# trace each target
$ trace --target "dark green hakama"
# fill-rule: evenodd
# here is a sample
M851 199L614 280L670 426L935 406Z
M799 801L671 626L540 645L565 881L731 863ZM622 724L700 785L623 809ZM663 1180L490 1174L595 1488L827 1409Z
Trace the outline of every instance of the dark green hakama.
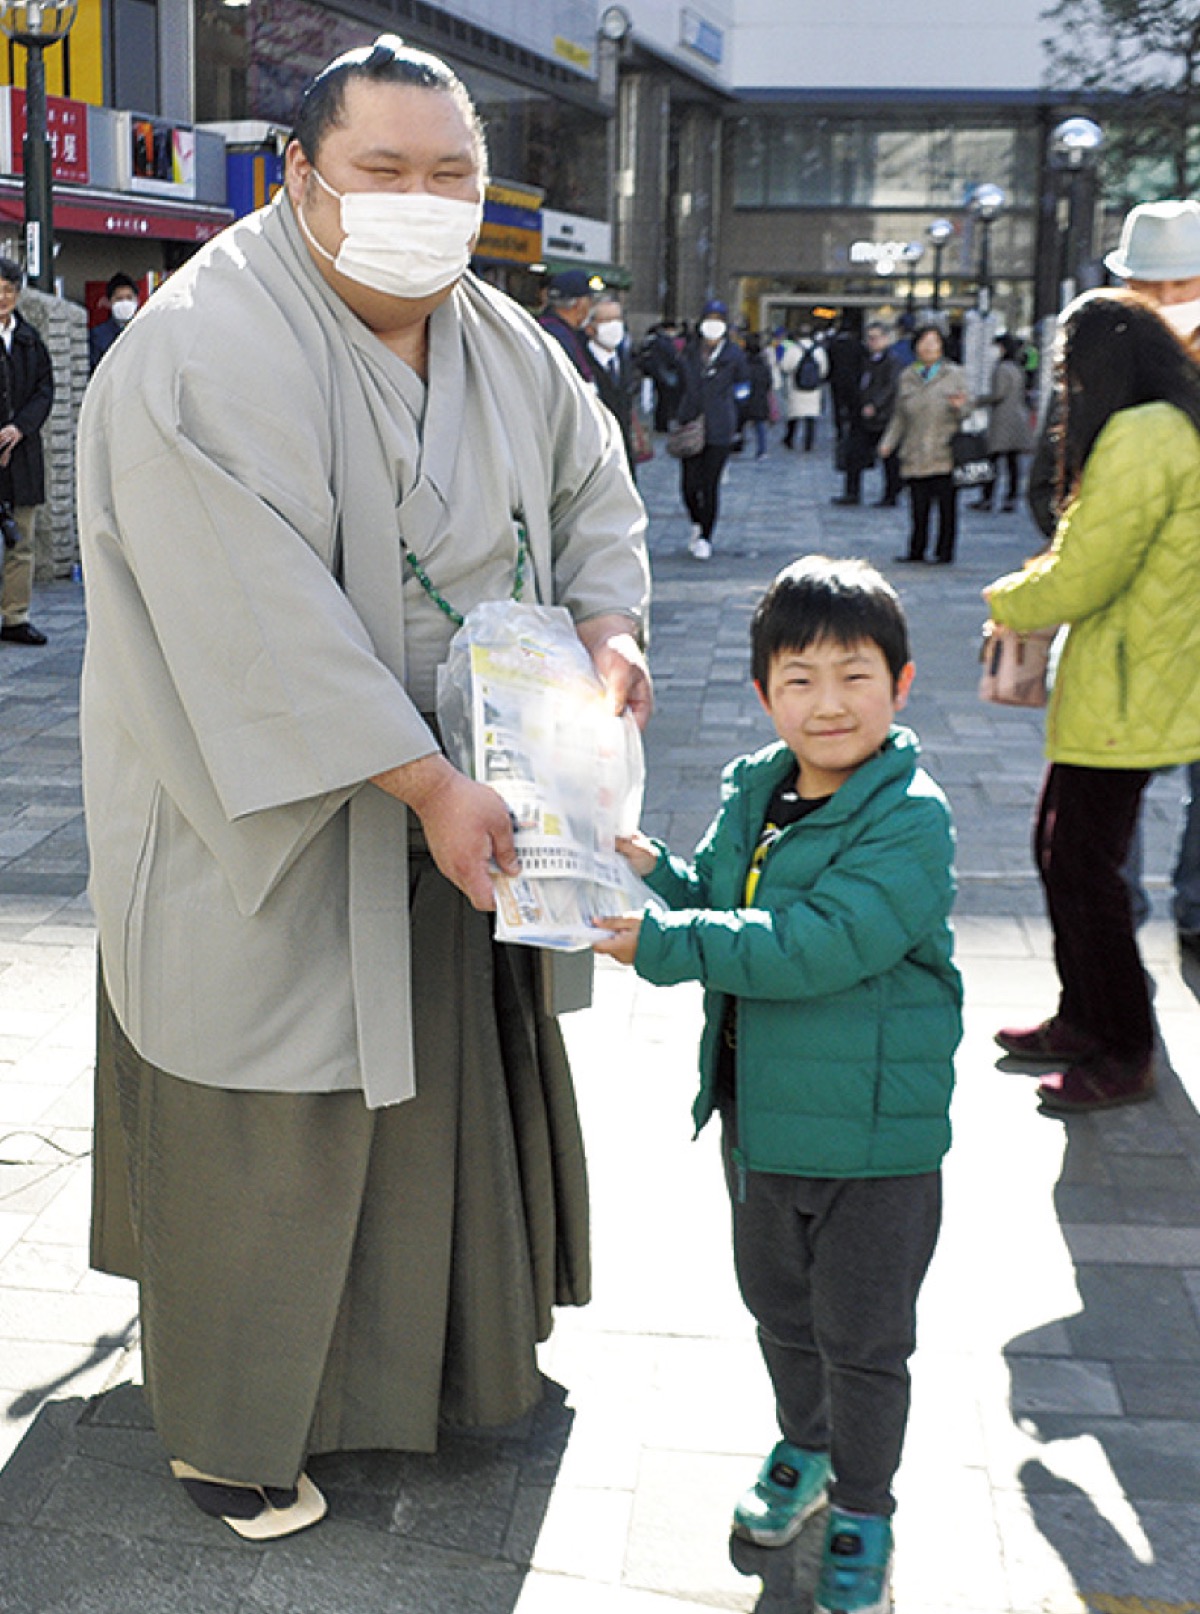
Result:
M493 944L490 926L414 846L411 908L417 1097L373 1112L357 1091L320 1094L230 1091L181 1080L146 1063L126 1039L101 992L91 1259L97 1268L138 1279L146 1396L167 1452L206 1472L242 1482L290 1486L310 1453L352 1449L434 1450L440 1425L477 1426L509 1423L534 1406L542 1395L534 1345L549 1334L553 1304L586 1304L590 1291L586 1168L571 1076L557 1022L543 1011L539 957L529 949Z

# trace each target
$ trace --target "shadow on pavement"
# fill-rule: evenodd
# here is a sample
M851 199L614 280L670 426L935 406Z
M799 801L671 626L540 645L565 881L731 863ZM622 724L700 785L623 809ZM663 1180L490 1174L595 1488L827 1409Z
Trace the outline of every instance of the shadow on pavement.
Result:
M1022 1464L1018 1476L1027 1507L1041 1534L1063 1563L1087 1608L1105 1614L1117 1607L1200 1611L1200 1511L1179 1499L1200 1497L1200 1175L1194 1145L1199 1118L1160 1049L1157 1101L1064 1121L1067 1145L1053 1200L1079 1294L1079 1310L1016 1337L1006 1346L1012 1420L1046 1452Z
M573 1419L562 1387L547 1380L542 1405L518 1424L494 1433L445 1433L438 1454L360 1452L313 1458L308 1470L329 1500L329 1516L316 1528L276 1543L247 1544L191 1506L171 1477L139 1387L127 1382L94 1399L53 1401L43 1408L0 1476L0 1609L5 1614L44 1614L48 1608L85 1608L88 1614L212 1614L254 1609L254 1614L371 1614L375 1610L396 1614L509 1614L517 1603L568 1443Z
M729 1546L730 1559L735 1569L743 1575L759 1577L762 1581L762 1593L755 1607L755 1614L811 1614L829 1510L823 1508L808 1520L794 1541L781 1548L767 1548L731 1535Z

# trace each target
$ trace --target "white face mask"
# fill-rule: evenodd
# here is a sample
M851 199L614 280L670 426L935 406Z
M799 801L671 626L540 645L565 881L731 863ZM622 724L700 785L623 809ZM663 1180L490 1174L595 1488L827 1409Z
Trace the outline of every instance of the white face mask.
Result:
M594 329L594 340L598 345L611 352L616 350L624 339L625 331L624 321L620 319L610 319L598 323Z
M1200 298L1184 302L1158 306L1157 312L1171 327L1177 336L1186 341L1190 339L1200 326Z
M340 202L341 226L346 235L335 256L315 240L300 208L297 217L309 244L347 278L385 295L414 300L434 295L457 280L468 267L471 245L481 226L483 209L480 201L471 202L419 192L336 192L313 167L318 182Z
M112 319L121 325L132 319L138 308L138 303L132 299L120 299L110 304L110 308Z
M726 326L724 322L718 319L705 319L700 324L699 329L701 337L709 343L716 343L724 337L726 330Z

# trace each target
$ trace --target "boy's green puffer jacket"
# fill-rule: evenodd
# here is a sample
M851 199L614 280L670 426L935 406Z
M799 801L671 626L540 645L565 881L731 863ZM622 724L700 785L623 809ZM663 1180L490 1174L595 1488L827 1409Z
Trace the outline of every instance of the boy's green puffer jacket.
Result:
M881 751L862 765L823 806L783 831L766 860L752 907L744 907L745 877L773 790L796 766L783 743L732 763L724 774L722 807L689 866L663 849L648 883L675 911L645 915L634 965L639 975L660 985L696 979L704 984L706 1021L701 1047L701 1088L694 1112L699 1129L713 1112L718 1039L729 994L737 998L737 1087L739 1158L750 1170L817 1177L848 1178L916 1174L936 1169L949 1144L948 1106L953 1082L953 1055L961 1034L961 982L952 961L953 833L948 806L936 784L917 765L918 745L911 731L895 726Z
M1200 758L1200 435L1183 412L1161 401L1120 410L1104 426L1085 464L1078 496L1062 516L1051 552L1025 571L1001 579L988 593L992 617L1021 631L1070 623L1047 716L1046 752L1054 762L1102 768L1151 769Z

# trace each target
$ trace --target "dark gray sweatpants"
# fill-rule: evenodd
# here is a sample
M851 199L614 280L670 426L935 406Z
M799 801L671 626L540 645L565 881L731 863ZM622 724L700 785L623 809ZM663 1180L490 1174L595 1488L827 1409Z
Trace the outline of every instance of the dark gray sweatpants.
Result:
M909 1360L915 1347L915 1305L937 1240L941 1211L941 1173L886 1178L820 1179L738 1171L731 1157L730 1127L725 1127L725 1162L732 1203L735 1266L741 1295L758 1325L758 1337L775 1393L783 1438L802 1448L830 1452L834 1476L830 1495L837 1507L890 1516L895 1507L891 1486L900 1461L909 1405Z

